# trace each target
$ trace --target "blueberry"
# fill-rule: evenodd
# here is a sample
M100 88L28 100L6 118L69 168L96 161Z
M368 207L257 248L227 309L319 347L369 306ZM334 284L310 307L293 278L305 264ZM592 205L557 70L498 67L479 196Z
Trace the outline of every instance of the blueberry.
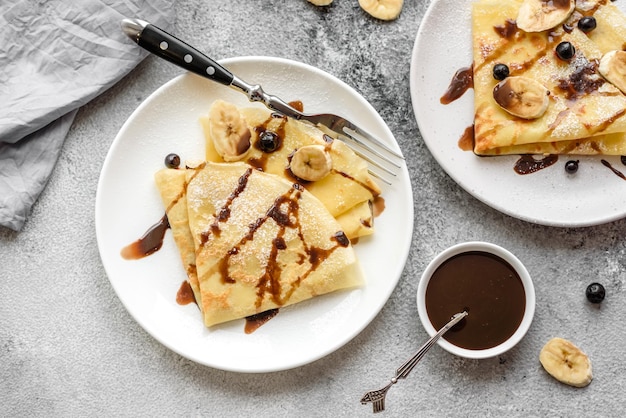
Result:
M586 292L586 296L588 300L592 303L600 303L604 300L606 293L605 289L603 285L599 283L592 283L587 287Z
M497 80L503 80L508 77L510 72L508 66L500 63L493 66L493 77Z
M592 16L590 17L584 17L579 20L577 25L579 29L585 33L587 33L591 31L596 28L596 19Z
M173 153L169 153L165 158L164 161L166 167L169 168L175 168L179 167L180 163L180 158L177 154Z
M577 160L570 160L566 162L565 167L566 172L571 174L575 173L578 169L579 161Z
M259 148L263 151L268 153L272 152L279 148L280 143L278 135L274 132L265 130L260 136L259 141Z
M556 48L556 53L559 58L563 60L567 61L573 58L575 54L575 49L573 45L569 42L568 41L564 41L564 42L559 43Z

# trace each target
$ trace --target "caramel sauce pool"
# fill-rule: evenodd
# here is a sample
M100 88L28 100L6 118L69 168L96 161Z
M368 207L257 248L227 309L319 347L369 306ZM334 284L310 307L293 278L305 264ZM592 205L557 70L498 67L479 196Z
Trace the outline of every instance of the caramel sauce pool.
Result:
M503 343L515 333L521 322L525 312L526 299L523 284L518 274L508 262L490 253L479 251L469 251L452 257L444 262L436 269L427 286L425 297L428 316L434 328L439 329L445 325L454 314L466 310L469 315L442 337L456 346L472 350L488 349Z

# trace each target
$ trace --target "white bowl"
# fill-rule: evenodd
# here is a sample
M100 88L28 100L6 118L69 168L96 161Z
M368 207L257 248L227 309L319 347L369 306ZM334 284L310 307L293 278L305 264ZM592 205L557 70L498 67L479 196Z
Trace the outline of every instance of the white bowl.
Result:
M424 271L418 286L417 295L417 301L418 313L423 326L429 335L434 335L437 331L432 324L427 313L425 299L427 286L433 274L442 263L456 255L472 251L479 251L489 253L501 258L510 264L518 274L522 282L526 300L524 313L520 324L515 332L505 341L493 347L484 349L468 349L452 344L443 337L438 340L438 344L447 351L458 356L474 359L481 359L495 357L511 349L524 337L532 322L535 309L535 291L530 275L519 259L507 250L497 245L485 242L465 242L453 246L440 253L432 260ZM454 288L449 290L453 292Z

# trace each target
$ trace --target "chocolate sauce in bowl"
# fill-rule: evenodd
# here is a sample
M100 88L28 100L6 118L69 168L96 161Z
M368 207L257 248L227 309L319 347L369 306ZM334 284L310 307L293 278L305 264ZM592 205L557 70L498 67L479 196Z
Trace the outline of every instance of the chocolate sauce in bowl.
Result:
M445 325L453 314L465 310L469 314L461 326L453 328L442 337L456 346L472 350L478 350L492 348L504 342L513 335L521 323L525 312L526 299L524 287L518 274L508 262L493 254L481 251L468 251L454 256L442 263L434 272L427 285L425 296L426 310L430 321L435 329L439 329Z

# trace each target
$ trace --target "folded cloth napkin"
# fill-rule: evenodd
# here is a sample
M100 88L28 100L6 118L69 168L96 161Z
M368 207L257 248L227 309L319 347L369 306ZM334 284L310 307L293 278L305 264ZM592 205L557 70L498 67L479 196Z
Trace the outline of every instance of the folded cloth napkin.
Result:
M174 18L174 3L169 0L10 0L0 2L0 120L0 224L17 231L21 229L29 214L32 206L45 186L57 160L63 143L78 108L117 82L140 62L147 54L123 34L119 24L124 17L134 17L149 21L165 29L172 25Z

